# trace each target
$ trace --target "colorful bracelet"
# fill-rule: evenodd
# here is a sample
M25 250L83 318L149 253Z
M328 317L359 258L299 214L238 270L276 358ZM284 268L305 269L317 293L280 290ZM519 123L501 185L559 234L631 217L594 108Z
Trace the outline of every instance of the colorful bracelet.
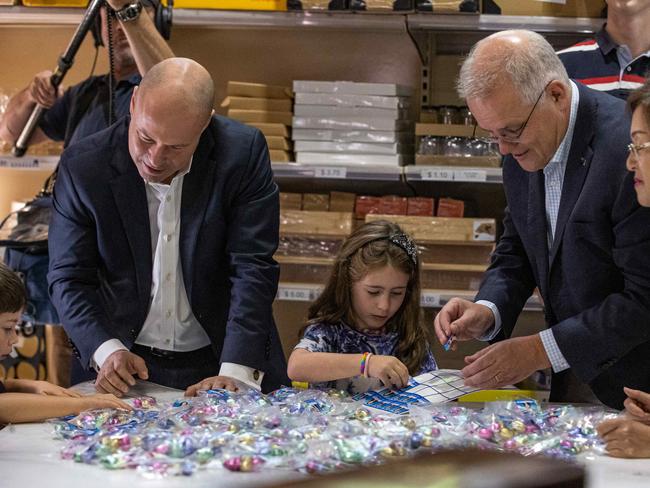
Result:
M373 354L374 353L368 353L368 354L365 361L364 373L364 377L367 378L369 377L369 363L370 359Z
M360 361L360 375L362 376L366 376L365 369L366 371L366 364L369 354L368 352L364 352Z

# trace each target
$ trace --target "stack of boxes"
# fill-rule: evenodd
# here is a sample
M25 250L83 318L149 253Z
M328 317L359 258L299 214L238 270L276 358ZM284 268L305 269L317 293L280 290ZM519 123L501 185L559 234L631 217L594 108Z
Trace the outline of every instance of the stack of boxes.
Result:
M413 143L414 139L411 106L412 88L394 84L314 81L294 81L295 102L293 124L293 137L297 162L307 164L384 165L396 166L413 163L414 154Z
M292 120L292 101L290 88L263 84L229 81L227 87L227 97L221 105L228 108L227 116L260 129L266 138L270 153L271 162L287 162L293 160L290 136L290 127Z

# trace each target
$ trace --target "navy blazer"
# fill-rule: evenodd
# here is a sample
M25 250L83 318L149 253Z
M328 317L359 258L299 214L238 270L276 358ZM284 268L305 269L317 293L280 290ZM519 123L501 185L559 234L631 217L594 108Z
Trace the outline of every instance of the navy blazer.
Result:
M272 304L277 291L279 268L273 257L279 238L279 193L273 178L265 139L258 130L216 115L201 136L193 158L191 171L184 176L181 206L180 257L186 291L194 315L210 337L214 351L220 362L230 362L265 371L263 390L268 391L288 383L285 359L272 314ZM88 366L93 353L106 340L117 338L130 348L142 328L150 307L153 268L150 229L145 185L130 156L127 142L129 117L83 140L63 152L54 191L54 208L49 234L50 271L48 275L50 293L65 328L79 354L82 364Z
M622 408L624 398L623 385L650 391L650 210L639 207L633 185L633 176L625 168L630 122L623 101L577 84L580 98L576 122L564 179L554 241L549 254L547 243L544 178L543 171L525 172L511 155L504 159L503 174L507 205L504 221L504 230L476 299L489 300L497 305L502 319L504 336L510 336L523 306L535 287L539 287L545 306L545 316L561 351L577 378L588 384L599 399L611 407ZM562 388L562 373L553 377L552 391Z

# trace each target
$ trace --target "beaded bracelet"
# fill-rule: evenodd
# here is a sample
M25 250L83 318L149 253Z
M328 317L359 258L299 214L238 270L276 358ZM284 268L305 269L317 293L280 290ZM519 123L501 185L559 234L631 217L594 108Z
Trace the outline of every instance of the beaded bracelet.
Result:
M366 362L368 358L369 354L368 352L364 352L360 361L360 375L365 376L366 376L365 370L366 368Z

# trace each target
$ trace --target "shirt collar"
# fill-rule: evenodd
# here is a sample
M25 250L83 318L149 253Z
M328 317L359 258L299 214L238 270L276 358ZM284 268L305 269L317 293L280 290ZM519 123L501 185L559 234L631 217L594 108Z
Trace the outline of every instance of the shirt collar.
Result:
M543 170L546 175L555 172L558 168L563 170L566 165L568 158L576 122L579 102L579 92L576 84L572 81L570 81L571 89L571 103L569 123L564 138L550 161Z
M606 30L606 22L601 29L595 36L597 43L603 54L603 55L607 55L617 48L617 44L613 41L609 35Z
M171 184L160 183L156 183L150 182L145 180L146 184L154 190L157 195L164 195L171 189L169 188L175 187L181 183L185 175L190 172L193 160L193 155L186 169L176 174L172 179Z

